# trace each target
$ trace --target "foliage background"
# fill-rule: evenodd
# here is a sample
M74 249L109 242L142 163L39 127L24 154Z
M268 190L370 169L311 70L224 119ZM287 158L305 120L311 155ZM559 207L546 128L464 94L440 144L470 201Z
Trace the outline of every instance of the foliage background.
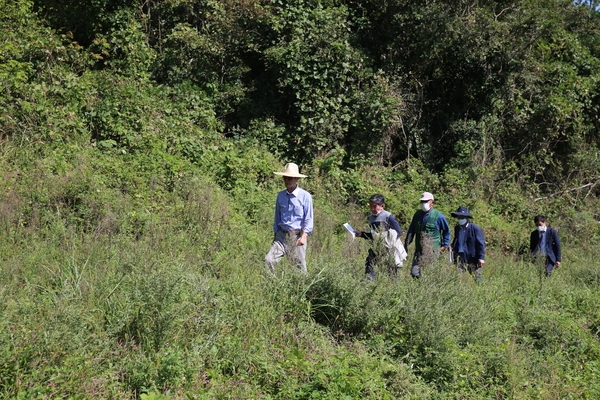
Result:
M597 310L599 277L593 243L598 240L600 18L593 3L535 0L478 3L347 0L231 0L107 1L0 0L0 396L7 398L456 398L598 398L600 315ZM365 225L366 201L374 192L386 195L386 206L406 229L421 191L434 192L438 208L447 215L460 205L468 206L485 232L489 253L484 285L476 285L441 261L416 283L403 273L393 281L380 272L378 282L366 286L361 271L367 244L349 242L340 224ZM273 201L282 184L271 174L289 160L298 162L309 177L302 185L314 195L317 225L309 245L309 275L302 278L284 261L275 278L264 275L263 265L271 234ZM532 216L541 213L559 230L564 245L564 267L547 280L526 256Z

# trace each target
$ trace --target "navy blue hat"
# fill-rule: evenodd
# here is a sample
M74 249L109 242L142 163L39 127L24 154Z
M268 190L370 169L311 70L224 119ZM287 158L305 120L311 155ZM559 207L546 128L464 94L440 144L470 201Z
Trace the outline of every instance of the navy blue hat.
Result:
M473 218L470 213L467 207L460 206L456 211L451 213L451 216L455 218Z

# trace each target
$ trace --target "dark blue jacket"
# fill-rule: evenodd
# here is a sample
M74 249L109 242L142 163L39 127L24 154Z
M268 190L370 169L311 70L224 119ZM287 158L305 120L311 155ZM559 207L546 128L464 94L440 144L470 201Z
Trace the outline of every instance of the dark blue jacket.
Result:
M466 241L465 245L466 249L466 253L462 255L461 260L463 262L474 265L478 263L478 260L485 260L485 242L483 232L480 227L471 222L470 221L464 229L460 225L455 225L454 239L452 243L452 247L455 252L458 250L458 238L459 230L466 229ZM460 254L456 254L457 259Z
M557 262L561 262L561 245L559 237L557 231L551 227L547 227L544 237L546 241L546 254L550 262L554 264ZM539 243L540 241L539 237L540 233L537 229L531 233L530 240L530 250L532 255L535 256L540 249Z

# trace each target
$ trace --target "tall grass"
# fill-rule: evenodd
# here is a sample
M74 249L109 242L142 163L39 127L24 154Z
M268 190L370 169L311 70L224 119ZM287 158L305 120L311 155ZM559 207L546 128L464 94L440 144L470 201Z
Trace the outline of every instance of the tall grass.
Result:
M26 179L8 178L4 181L0 223L0 396L4 398L138 398L143 394L168 398L262 398L269 399L367 398L446 399L465 398L524 399L593 398L598 396L600 316L598 309L600 274L594 254L565 247L564 265L546 279L541 266L492 249L485 265L482 285L441 258L424 269L421 280L411 279L408 266L393 278L381 265L375 282L367 282L364 276L364 261L369 243L347 238L340 224L348 220L359 227L365 217L360 210L343 206L315 195L317 225L309 240L307 277L301 274L285 259L278 265L275 276L265 273L264 258L272 237L271 220L247 221L220 189L199 176L186 177L169 191L160 191L160 203L151 205L141 189L117 190L99 179L94 168L83 169L82 175L48 172L47 166L36 166ZM256 212L266 215L271 203ZM94 161L82 159L74 164Z
M4 396L89 397L101 396L132 397L147 391L158 391L177 397L182 395L286 398L333 397L437 397L564 398L583 391L584 383L573 379L598 352L595 280L589 278L593 268L559 269L552 278L540 280L536 266L522 261L508 263L503 255L492 255L485 270L486 282L479 284L442 260L424 270L422 280L412 280L404 270L395 278L380 270L377 282L368 282L363 278L362 253L352 258L342 257L348 244L342 235L328 240L335 245L328 254L310 253L310 273L305 278L283 260L274 278L264 273L260 249L246 248L244 253L226 252L219 256L220 248L240 246L238 234L224 229L217 240L204 239L201 247L192 229L175 232L165 226L138 237L83 235L68 231L61 238L31 234L3 265L1 279L3 342L2 367ZM575 291L570 281L591 285ZM597 371L586 369L587 376L595 377Z

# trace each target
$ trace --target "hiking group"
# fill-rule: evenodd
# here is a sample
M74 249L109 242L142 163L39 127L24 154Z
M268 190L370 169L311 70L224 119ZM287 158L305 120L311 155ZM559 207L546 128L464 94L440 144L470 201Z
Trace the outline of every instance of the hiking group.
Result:
M402 230L394 215L385 209L385 197L379 193L369 197L369 206L371 213L368 217L369 231L352 230L355 236L369 240L372 244L365 262L365 275L370 281L376 278L375 265L384 264L391 275L395 276L408 256L406 250L414 240L415 246L410 273L413 278L420 278L423 267L433 264L443 253L447 253L449 259L455 263L459 272L468 272L479 282L483 281L482 270L485 263L486 244L482 229L471 221L473 217L467 207L461 206L450 215L456 219L453 239L451 243L450 228L445 216L435 208L435 197L429 192L424 192L420 198L420 208L413 215L403 245L401 241ZM298 186L298 180L307 176L299 173L299 167L293 163L287 163L282 172L273 173L283 177L285 189L278 193L275 205L275 214L273 227L274 237L271 247L265 258L267 270L275 273L275 267L283 256L288 256L303 273L307 273L306 260L306 252L308 237L313 231L313 203L311 194ZM530 234L530 254L537 260L543 260L545 276L550 276L554 268L559 267L561 262L561 245L557 230L547 226L545 216L538 215L533 218L537 229Z

